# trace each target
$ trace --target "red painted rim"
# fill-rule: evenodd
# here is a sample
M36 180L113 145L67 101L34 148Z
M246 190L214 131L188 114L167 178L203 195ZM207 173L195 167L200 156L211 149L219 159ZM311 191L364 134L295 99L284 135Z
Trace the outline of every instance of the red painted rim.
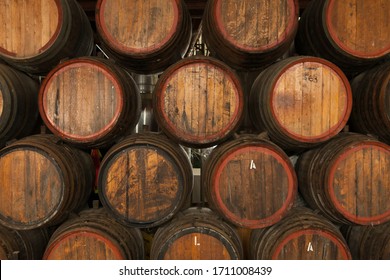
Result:
M333 25L332 26L331 15L332 11L334 10L335 0L328 0L324 6L325 18L325 22L327 30L330 36L330 39L334 41L337 46L342 49L346 53L359 58L366 59L370 59L379 58L384 56L390 53L390 43L381 50L376 51L366 52L359 51L352 49L346 45L341 41L337 35L337 31Z
M278 125L278 129L291 138L300 142L305 143L316 143L325 141L335 136L344 128L346 124L349 119L352 109L352 90L349 82L347 78L340 68L334 64L324 59L316 57L297 57L297 59L285 65L281 71L279 71L275 77L271 86L272 90L270 97L270 107L271 113L274 119ZM306 137L290 131L285 128L278 118L274 108L274 90L277 86L280 81L280 77L293 66L304 62L313 62L317 63L322 64L328 67L338 75L342 81L346 89L346 106L344 109L343 116L337 124L332 127L329 131L314 137Z
M109 134L112 129L119 120L124 104L124 98L123 89L110 69L104 63L86 58L77 58L65 62L59 65L49 73L43 82L39 92L39 110L43 121L54 134L60 137L80 143L93 142ZM109 123L97 132L86 136L82 136L64 131L55 125L52 120L47 117L47 94L46 89L56 77L69 69L80 67L81 66L88 66L99 69L115 86L117 94L118 103L114 117Z
M351 256L348 248L338 237L333 234L329 232L325 232L321 230L315 229L302 229L304 230L299 230L294 232L290 234L280 242L273 252L271 258L274 260L278 260L277 256L278 256L285 245L292 240L299 237L299 236L306 235L317 235L325 237L325 238L330 240L335 244L336 244L345 260L350 260Z
M212 188L211 186L212 195L215 199L219 209L223 213L226 218L235 224L240 226L244 226L248 228L263 228L274 224L282 219L292 205L293 204L297 187L295 172L288 159L284 158L276 151L267 147L263 147L256 145L245 145L236 147L227 152L224 157L221 157L216 165L216 169L213 173ZM286 171L289 183L287 196L285 201L280 209L270 216L263 219L255 219L257 220L242 218L230 211L226 206L220 195L219 189L220 189L219 179L224 169L229 162L233 158L238 154L248 151L254 151L254 150L268 155L272 155L282 165Z
M242 44L238 42L229 34L225 28L221 18L221 12L222 0L215 0L214 8L212 15L215 20L215 24L216 24L215 28L217 28L219 32L222 36L225 42L230 44L244 52L262 52L267 50L271 50L281 45L285 40L279 40L273 43L266 46L256 47L252 47ZM285 32L283 32L283 39L291 38L298 26L298 12L294 0L287 0L291 13L291 15L286 28Z
M157 112L160 116L160 123L168 132L172 136L185 143L198 145L211 144L216 143L231 133L233 133L235 129L239 124L243 114L243 102L244 95L239 80L234 74L232 70L220 62L206 57L202 58L192 58L190 57L175 64L165 71L161 80L156 87L158 90L155 94L157 98L157 107L156 105ZM217 133L207 136L196 136L188 133L184 130L180 130L180 135L177 133L178 129L176 125L171 122L167 114L163 108L163 104L164 102L166 89L171 77L177 72L188 65L195 65L198 64L211 64L217 67L223 72L227 74L227 77L231 80L235 87L235 97L237 101L235 106L234 113L225 127Z
M326 191L333 205L340 214L350 221L362 225L366 225L379 224L390 220L390 209L382 214L368 217L359 217L347 211L339 201L336 196L333 184L335 174L340 163L352 153L356 151L360 150L365 147L372 147L374 146L378 149L390 155L390 147L383 143L367 141L363 142L353 146L352 148L346 149L337 155L335 159L329 165L329 167L326 173L326 179L327 181L325 185L327 186Z
M108 246L105 247L110 248L114 255L116 260L124 260L125 257L118 244L112 240L106 237L91 230L90 228L83 227L76 230L73 230L67 233L60 235L46 250L44 254L43 259L49 260L51 255L53 251L57 250L64 240L74 237L83 237L92 238L101 241Z
M58 23L55 31L53 35L47 43L39 49L35 55L19 57L17 57L17 53L14 53L7 50L1 47L0 48L0 53L13 59L14 60L22 60L31 58L36 57L40 55L48 49L56 42L63 27L64 23L64 18L65 18L63 14L64 8L61 8L62 4L61 6L60 0L54 0L57 7L58 15Z
M113 1L111 0L99 0L96 7L96 26L98 30L100 35L107 44L117 52L127 55L147 55L151 54L167 45L178 31L178 27L179 27L182 16L183 16L181 12L179 13L180 4L178 0L169 0L173 3L174 11L174 23L167 36L158 44L153 47L141 48L137 48L129 47L117 41L115 37L111 35L111 33L108 28L103 17L106 6L107 1Z

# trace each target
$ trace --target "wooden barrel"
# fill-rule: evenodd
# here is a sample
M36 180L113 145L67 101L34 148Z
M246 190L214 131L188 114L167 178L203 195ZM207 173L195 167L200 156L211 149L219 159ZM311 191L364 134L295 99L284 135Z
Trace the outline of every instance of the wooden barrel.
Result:
M388 32L388 27L390 23L390 2L385 0L374 0L370 1L360 0L339 1L337 0L320 0L318 1L311 1L302 15L295 43L298 53L302 54L322 57L331 61L339 66L345 72L351 76L363 71L382 60L390 58L390 32Z
M20 231L14 230L4 227L0 225L0 260L41 260L46 246L49 240L49 233L47 229L36 229L24 231Z
M192 167L188 157L183 149L163 135L154 133L145 133L130 136L124 139L110 149L102 160L98 183L98 193L103 204L114 217L126 225L144 228L157 226L171 219L184 205L192 189L193 181Z
M0 57L17 68L30 73L46 73L50 70L63 59L80 56L90 55L94 46L93 32L87 17L77 1L73 0L32 0L24 1L4 0L0 2L0 26L2 26L2 31L0 35Z
M325 218L317 214L308 208L299 207L293 209L287 216L278 223L270 227L263 229L257 229L252 231L250 244L251 259L266 260L350 260L352 257L346 241L338 228Z
M354 133L343 133L321 146L304 153L300 157L296 166L300 191L306 201L313 209L317 209L325 216L335 222L344 224L375 225L390 221L390 206L388 202L390 198L390 146L371 137Z
M390 260L390 223L380 224L382 225L372 226L342 226L341 230L349 246L352 255L354 259L359 260Z
M85 206L91 192L95 170L90 155L61 143L60 139L52 135L34 135L19 140L4 148L0 152L0 205L0 223L7 227L19 230L25 230L54 225L61 223L70 212L80 209Z
M161 129L175 141L187 146L196 147L210 147L226 139L233 134L240 124L243 117L243 90L238 78L232 70L223 63L213 58L201 56L196 56L184 59L169 67L160 77L155 87L153 103L156 119Z
M299 12L298 1L290 0L263 0L259 1L245 0L209 0L205 10L203 25L203 35L207 46L214 55L236 69L259 69L273 62L283 55L289 48L293 41L298 28L298 16Z
M53 234L46 248L43 259L48 260L131 260L144 259L144 247L142 235L139 229L126 227L119 223L109 215L102 209L90 209L82 211L78 216L72 217L62 224L58 228Z
M170 222L159 228L156 233L153 240L150 255L151 259L168 260L236 260L243 259L243 250L241 241L237 231L208 208L189 208L179 214Z
M259 131L267 131L271 140L286 150L300 150L310 148L328 140L338 134L344 127L350 115L352 107L352 96L350 84L343 72L336 65L320 58L299 56L289 58L274 64L259 74L251 89L250 98L248 109L253 123Z
M141 99L138 88L134 80L124 69L117 66L110 61L103 59L88 57L74 59L61 63L50 72L42 83L39 94L39 111L44 122L51 131L65 141L81 147L97 148L107 146L119 138L131 132L138 122L141 110Z
M113 59L136 72L147 74L160 72L183 57L189 46L192 34L191 18L184 1L180 0L152 1L154 0L98 0L96 8L96 23L97 31L103 47L111 59Z
M206 160L202 169L202 181L206 198L211 208L216 211L229 221L240 227L253 228L267 227L279 221L290 209L294 202L297 191L297 180L294 168L284 151L271 142L252 135L246 135L234 140L223 143L214 149Z
M352 88L354 105L352 111L350 121L351 128L355 131L366 134L371 134L376 136L383 141L390 144L390 61L365 72L354 78L351 84Z
M3 147L6 142L15 138L20 138L29 135L33 130L37 124L38 116L38 112L37 99L39 87L38 83L25 74L4 64L0 64L0 147Z

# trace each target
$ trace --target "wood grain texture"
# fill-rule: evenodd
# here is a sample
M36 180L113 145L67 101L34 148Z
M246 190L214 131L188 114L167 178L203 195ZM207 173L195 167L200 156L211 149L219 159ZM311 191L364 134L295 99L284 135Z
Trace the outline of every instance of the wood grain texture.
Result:
M390 207L387 202L390 194L389 188L390 184L389 170L390 166L390 153L389 146L371 137L353 133L343 133L319 148L304 153L300 158L297 165L297 170L300 191L310 206L315 209L319 209L325 216L333 221L344 224L375 225L387 222L390 218Z
M85 147L98 147L107 146L119 137L129 133L137 124L140 114L141 100L138 88L131 76L122 69L108 61L101 59L84 57L71 60L59 65L49 73L40 89L39 100L39 107L42 118L52 132L66 141Z
M133 228L128 228L120 224L101 209L90 209L82 211L79 217L72 218L63 223L54 233L49 242L44 254L43 259L50 260L119 260L144 259L144 247L141 233L139 229Z
M301 56L285 59L273 65L262 72L255 81L251 90L249 110L254 125L261 131L266 130L269 134L271 139L285 149L291 149L307 148L323 142L338 134L344 127L350 115L352 108L352 94L350 85L346 77L337 66L325 60L313 57L305 57Z
M191 208L179 213L171 222L159 228L154 237L151 249L151 259L182 260L218 260L243 259L243 251L241 241L236 230L222 220L208 208Z
M192 34L191 19L189 12L183 0L169 0L165 1L147 0L98 0L96 8L96 23L98 34L101 39L103 46L109 55L121 64L132 69L138 73L156 73L160 72L183 57L189 46Z
M164 136L152 134L129 136L111 149L103 160L99 180L99 195L104 203L115 216L126 224L139 227L151 227L156 226L170 219L183 205L192 187L192 168L187 156L182 148L171 142Z
M346 242L337 227L321 216L306 208L295 208L284 218L278 223L268 228L262 229L257 229L252 231L250 252L253 259L299 260L347 260L351 259L350 251Z
M353 105L350 121L351 129L360 133L376 135L380 139L390 145L390 62L387 62L362 73L353 79L351 83L353 95L354 107Z
M60 143L58 138L52 135L34 135L19 140L4 148L0 152L0 183L2 187L0 194L0 223L10 228L20 230L26 230L58 224L64 220L69 213L83 207L91 193L94 174L94 169L91 158L85 153Z
M389 1L383 0L366 1L360 0L356 0L340 1L330 0L327 4L325 12L327 16L327 24L330 35L337 45L347 52L357 56L368 57L373 57L382 56L390 53L390 33L388 29L390 22L390 5Z
M345 226L341 227L341 231L345 237L349 246L351 249L351 254L355 260L390 260L390 223L384 223L386 224L375 226Z
M0 64L0 146L13 139L18 139L25 136L30 135L33 130L37 125L38 117L37 97L39 88L38 82L26 74L11 67L5 64Z
M47 244L49 240L50 234L46 228L30 230L22 231L13 230L2 226L0 226L0 260L41 260Z
M206 42L213 55L224 61L235 69L258 69L273 62L287 51L297 31L299 10L297 1L289 0L276 0L278 1L264 0L260 1L250 0L241 1L237 0L214 0L208 2L205 11L203 27L203 34Z
M321 57L331 61L336 64L351 78L368 69L383 59L388 59L390 52L390 39L388 29L390 14L390 3L385 0L376 0L372 1L354 0L343 1L327 0L321 0L319 1L311 1L302 14L299 27L295 41L295 46L298 53L304 55L309 55Z
M3 59L16 68L29 73L38 74L46 74L62 60L80 56L86 56L91 54L94 46L93 31L86 15L76 0L56 0L44 1L38 0L14 1L4 0L0 2L0 23L3 28L0 37L0 55Z
M63 15L60 6L59 1L52 0L48 1L42 0L35 1L35 0L22 1L8 0L2 0L0 3L0 24L3 28L0 37L0 48L2 52L20 59L38 55L52 44L58 35Z
M178 9L176 1L131 0L125 0L109 1L102 1L100 6L101 14L100 16L104 19L103 26L105 34L112 43L118 48L128 51L144 53L150 52L164 44L171 39L171 37L177 27L178 15Z
M159 124L163 131L177 141L190 146L211 146L225 139L233 133L241 121L243 109L243 94L241 86L235 74L226 66L222 63L213 59L199 56L185 59L177 63L164 72L157 84L154 91L154 105L156 112L156 117Z
M240 227L253 228L260 228L269 226L279 221L288 211L291 207L297 191L295 172L287 156L276 146L272 143L252 136L245 136L223 144L214 149L207 159L202 172L207 200L213 208L228 220Z

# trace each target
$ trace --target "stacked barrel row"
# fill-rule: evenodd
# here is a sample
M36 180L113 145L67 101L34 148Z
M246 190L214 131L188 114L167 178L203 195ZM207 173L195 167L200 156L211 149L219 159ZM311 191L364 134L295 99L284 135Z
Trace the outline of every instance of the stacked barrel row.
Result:
M4 62L0 67L0 224L1 258L10 259L267 259L389 259L390 183L390 35L387 31L390 3L380 0L314 1L300 14L297 0L209 0L205 8L201 34L211 55L185 56L193 42L191 18L184 1L100 0L96 3L96 35L78 3L73 0L35 1L21 6L18 1L0 0L0 20L5 28L0 38L0 57ZM201 159L200 187L203 195L200 205L193 203L194 177L191 149L208 155ZM25 19L33 15L36 19L32 25L25 26ZM148 119L148 132L141 132L140 125ZM100 207L90 206L97 198Z

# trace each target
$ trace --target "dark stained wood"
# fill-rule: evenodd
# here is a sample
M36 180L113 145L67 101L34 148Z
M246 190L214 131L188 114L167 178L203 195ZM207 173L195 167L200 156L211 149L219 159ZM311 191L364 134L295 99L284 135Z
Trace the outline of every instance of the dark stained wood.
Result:
M74 0L65 1L65 0L48 0L29 1L24 4L20 1L4 0L0 2L0 24L3 28L0 37L0 55L3 59L24 71L34 73L46 73L63 59L77 56L90 55L93 48L93 33L88 19L78 3Z
M138 122L140 116L141 100L138 87L130 75L110 61L102 59L89 57L83 57L70 60L60 64L48 74L41 87L39 97L39 107L42 119L51 131L58 136L71 143L83 147L103 147L111 144L120 137L130 133Z
M202 169L202 178L208 203L210 207L218 212L226 219L240 227L253 228L260 228L269 226L279 221L291 208L297 192L297 182L294 169L286 154L275 144L252 135L253 136L242 136L237 139L223 143L214 149L207 159Z
M0 147L2 147L7 141L29 135L33 130L37 123L38 117L38 111L37 100L39 85L37 82L25 74L4 64L0 64Z
M103 159L99 179L99 196L104 204L113 215L127 225L141 227L154 227L167 221L183 207L192 188L193 177L191 164L187 155L182 148L162 135L152 133L129 136L110 149Z
M356 0L341 1L331 0L322 0L318 1L312 1L305 10L301 18L300 25L296 39L296 45L298 53L319 56L329 60L335 63L345 71L350 77L369 68L382 59L389 57L390 51L390 33L388 30L390 15L390 2L386 0L376 0L372 1Z
M297 171L300 191L309 205L313 208L318 209L328 218L335 222L346 224L373 225L381 224L390 220L390 206L388 202L390 194L390 147L383 143L371 137L353 133L343 133L322 146L304 153L299 159L297 166Z
M323 217L306 208L297 207L293 209L289 214L278 223L268 228L252 230L250 251L252 259L267 260L273 259L278 260L348 260L352 258L347 244L339 230L336 226Z
M162 130L174 140L187 146L202 147L210 147L222 141L231 135L238 127L241 121L243 114L243 93L240 82L232 70L223 63L209 57L197 56L184 59L172 66L163 73L155 87L153 104L156 115L156 119Z
M189 45L191 37L191 19L187 8L182 0L157 1L147 0L99 0L96 7L96 23L98 34L102 41L103 45L113 58L127 67L131 68L134 72L141 73L161 72L167 67L180 59L185 53Z
M24 231L20 231L14 230L4 227L0 225L0 260L11 260L15 259L22 260L41 260L46 246L49 240L49 233L47 229L37 229Z
M265 0L261 1L241 0L209 0L205 12L203 26L203 34L207 45L213 54L234 68L239 69L252 69L261 68L273 62L284 54L288 49L293 40L298 27L298 2L293 0Z
M235 229L230 226L207 208L190 208L179 214L169 223L159 228L154 237L151 249L151 259L180 260L218 260L243 259L243 251L241 241Z
M352 114L350 119L351 129L360 133L376 135L378 137L382 140L390 144L390 61L365 72L354 78L352 82L353 102Z
M381 225L375 226L342 226L341 231L345 237L350 248L353 258L357 260L390 260L390 223L386 223Z
M345 126L350 115L352 107L352 94L349 82L341 70L331 62L315 57L298 56L283 60L269 67L259 74L252 87L249 104L249 111L253 123L259 131L267 131L271 140L287 150L297 150L311 147L328 140L339 133Z
M144 258L144 248L142 235L139 229L126 227L119 223L102 209L89 209L82 212L76 217L71 218L65 222L54 232L44 253L43 259L48 260L131 260Z
M84 207L91 192L94 175L94 169L92 161L88 154L70 147L60 142L60 139L52 135L35 135L18 140L0 151L0 183L2 187L0 191L0 223L10 228L21 230L26 230L46 226L60 224L67 216L71 212Z

